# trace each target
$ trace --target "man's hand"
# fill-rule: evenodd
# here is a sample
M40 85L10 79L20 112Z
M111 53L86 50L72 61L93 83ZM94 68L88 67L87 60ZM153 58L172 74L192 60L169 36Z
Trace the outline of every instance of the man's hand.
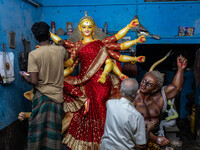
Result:
M185 69L187 65L187 59L185 58L181 55L177 58L177 64L178 68Z
M38 82L38 72L34 72L26 73L26 74L22 72L19 72L22 77L28 82L31 84L36 85ZM26 75L29 74L31 75Z
M20 71L19 74L23 77L24 77L28 76L29 78L30 74L24 71Z
M154 121L148 121L146 125L147 131L151 131L153 128L154 130L154 128L156 124L156 122Z
M64 46L65 44L64 40L62 39L63 40L58 41L58 45L60 46Z

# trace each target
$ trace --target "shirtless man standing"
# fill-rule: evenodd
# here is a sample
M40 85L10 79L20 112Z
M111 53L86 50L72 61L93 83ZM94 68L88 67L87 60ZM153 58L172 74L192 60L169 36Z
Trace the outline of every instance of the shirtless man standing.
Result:
M159 115L161 111L164 111L167 105L167 100L170 99L174 98L181 90L183 83L183 79L184 69L186 68L187 64L187 59L185 59L181 54L177 59L177 65L178 69L176 74L171 84L165 87L161 87L163 86L164 79L161 73L157 71L155 71L147 72L144 76L141 82L140 86L139 91L134 102L133 103L138 111L142 114L146 122L154 121L156 125L157 124L159 120ZM157 136L152 133L150 133L149 138L157 144L163 146L169 143L169 142L166 138L161 136Z

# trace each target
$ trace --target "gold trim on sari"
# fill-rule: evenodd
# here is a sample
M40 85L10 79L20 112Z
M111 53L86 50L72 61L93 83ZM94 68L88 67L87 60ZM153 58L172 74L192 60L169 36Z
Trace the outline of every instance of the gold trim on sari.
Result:
M82 95L82 96L75 98L74 101L69 103L65 102L63 104L63 108L65 113L68 112L75 112L79 110L83 105L84 103L87 99L88 98L84 96L86 95Z
M63 134L68 128L70 124L73 117L73 113L69 112L67 113L65 113L65 115L62 121L62 130L61 134Z
M73 150L99 150L100 148L100 144L96 142L89 142L78 140L77 141L74 137L73 138L71 134L67 134L63 139L62 143L65 144L67 143L67 146L71 148Z

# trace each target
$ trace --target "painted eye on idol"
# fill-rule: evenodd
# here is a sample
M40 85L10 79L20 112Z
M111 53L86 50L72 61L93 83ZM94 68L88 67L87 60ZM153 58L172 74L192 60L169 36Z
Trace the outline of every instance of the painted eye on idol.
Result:
M148 87L151 87L151 84L147 84Z

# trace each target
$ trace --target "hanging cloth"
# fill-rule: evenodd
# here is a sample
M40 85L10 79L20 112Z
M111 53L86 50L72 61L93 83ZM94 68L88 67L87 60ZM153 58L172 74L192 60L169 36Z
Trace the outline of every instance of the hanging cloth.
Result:
M7 52L5 45L5 43L3 43L2 48L2 52L0 52L0 73L2 80L3 83L1 84L8 84L14 81L15 77L14 76L14 54L11 52Z

